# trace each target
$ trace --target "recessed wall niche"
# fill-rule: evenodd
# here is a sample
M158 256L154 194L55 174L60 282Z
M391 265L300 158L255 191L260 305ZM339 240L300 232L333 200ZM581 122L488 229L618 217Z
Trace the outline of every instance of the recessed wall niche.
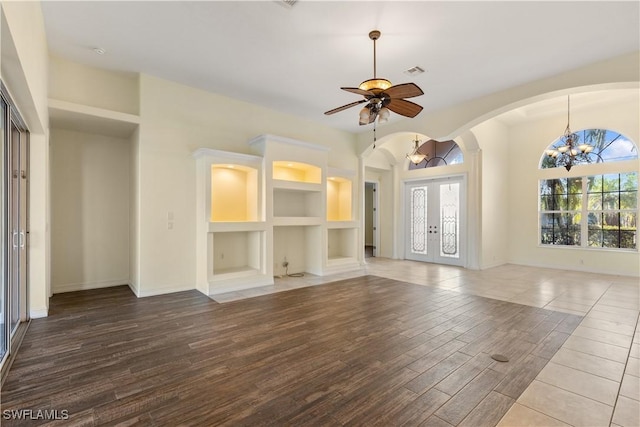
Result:
M273 161L273 179L278 180L299 182L320 184L322 180L322 172L321 168L308 164L299 162L283 161Z
M352 221L352 182L348 179L340 177L329 177L327 180L327 192L326 196L327 200L327 221Z
M211 166L211 222L232 222L257 221L258 215L258 170L242 165L231 164L221 165L217 164Z
M328 229L327 232L328 256L328 261L347 259L355 259L357 255L355 242L356 242L356 228L350 228L348 229Z
M260 231L243 231L239 232L218 232L212 233L213 241L212 261L213 263L213 274L218 275L240 273L249 273L258 274L261 270L261 252L263 235L264 233Z

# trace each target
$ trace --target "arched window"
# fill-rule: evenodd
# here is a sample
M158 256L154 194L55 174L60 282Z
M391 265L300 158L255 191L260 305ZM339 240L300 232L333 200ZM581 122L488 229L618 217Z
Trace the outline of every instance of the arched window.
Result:
M428 157L417 165L409 161L409 170L420 169L430 167L442 166L463 163L463 156L462 151L456 142L452 140L444 141L440 142L432 139L421 145L418 151Z
M619 133L605 129L586 129L575 133L579 139L574 145L577 150L574 164L595 163L611 162L638 159L638 151L637 147L631 140ZM562 150L566 148L565 136L562 136L553 142L542 155L540 162L540 169L560 167L567 167L563 163ZM583 153L579 150L582 144L586 144L593 147L590 152ZM553 156L549 154L560 152L560 156ZM565 153L564 158L570 153Z
M573 177L563 177L559 170L557 175L539 181L539 233L541 245L590 247L595 248L637 249L638 191L638 171L621 172ZM569 170L566 163L571 160L571 165L624 161L638 159L638 149L634 142L619 133L604 129L587 129L577 133L578 141L573 144L574 150L568 149L565 137L561 137L548 147L540 161L540 169L563 167Z

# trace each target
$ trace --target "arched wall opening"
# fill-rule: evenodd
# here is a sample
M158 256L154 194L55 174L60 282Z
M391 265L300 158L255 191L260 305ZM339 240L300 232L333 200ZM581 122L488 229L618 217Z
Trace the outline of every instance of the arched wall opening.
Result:
M405 156L412 149L412 140L416 137L425 140L436 137L420 131L421 125L414 121L404 121L412 127L402 131L391 132L379 138L374 149L372 140L361 154L361 163L368 178L388 183L380 188L381 194L387 190L392 195L387 195L388 223L381 222L382 234L387 236L379 255L403 259L403 183L410 179L431 178L459 173L467 176L468 238L468 261L466 267L483 269L507 263L565 268L584 269L585 259L594 259L587 268L594 271L638 275L640 260L637 252L619 257L609 266L589 254L561 254L571 260L568 264L560 261L556 253L547 253L539 247L535 234L537 227L537 173L540 154L549 143L561 135L567 123L566 95L572 93L572 127L580 128L601 127L615 129L637 142L640 129L638 83L627 83L595 85L554 91L513 102L458 127L452 139L462 148L465 158L464 163L443 168L430 168L417 171L408 171L408 161ZM621 260L635 267L619 268ZM636 161L632 168L639 168Z

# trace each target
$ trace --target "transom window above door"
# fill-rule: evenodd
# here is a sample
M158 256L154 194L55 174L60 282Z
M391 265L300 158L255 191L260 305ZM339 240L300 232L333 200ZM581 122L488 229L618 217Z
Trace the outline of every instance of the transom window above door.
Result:
M409 162L408 170L422 169L430 167L444 166L463 163L464 160L462 151L456 142L452 140L444 141L436 141L432 139L425 142L419 147L418 152L427 156L422 162L416 164Z

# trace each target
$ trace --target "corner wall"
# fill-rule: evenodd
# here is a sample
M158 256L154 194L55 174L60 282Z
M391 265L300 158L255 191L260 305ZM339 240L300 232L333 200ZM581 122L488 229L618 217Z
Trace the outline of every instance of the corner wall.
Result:
M493 119L477 126L471 130L477 139L482 150L481 183L481 243L480 270L504 264L507 260L509 209L509 202L507 198L509 177L508 132L506 126ZM470 157L464 161L470 161Z
M0 61L2 79L10 90L11 95L30 131L29 224L29 313L32 318L47 316L50 285L49 184L49 153L47 96L48 60L47 43L43 17L39 2L2 2L1 39L2 50Z

